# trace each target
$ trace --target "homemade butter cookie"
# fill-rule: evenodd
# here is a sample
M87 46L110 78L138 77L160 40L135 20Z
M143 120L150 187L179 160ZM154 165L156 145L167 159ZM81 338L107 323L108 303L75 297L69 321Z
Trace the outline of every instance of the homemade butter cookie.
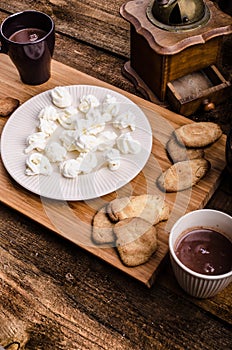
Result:
M7 116L13 112L19 105L19 100L11 97L3 97L5 98L0 98L0 116L6 117Z
M106 214L106 206L104 206L98 211L96 213L93 218L92 225L92 239L94 243L99 244L113 244L115 240L115 235L114 237L113 229L114 223L111 222Z
M144 194L145 195L132 196L128 197L118 198L110 202L107 207L107 212L111 220L115 222L122 220L126 218L138 217L143 219L154 225L161 221L168 219L169 215L169 207L161 196L156 195Z
M192 122L194 123L187 124L182 126L177 129L176 129L174 133L178 141L179 141L187 147L193 148L204 147L208 146L214 142L218 139L219 139L222 134L222 131L219 125L215 123L211 122Z
M173 135L168 141L166 146L166 150L170 159L174 163L182 161L200 158L204 157L204 149L202 148L186 148L184 145L177 141L176 137Z
M115 224L114 229L114 233L116 237L116 248L122 261L124 265L132 267L140 265L146 263L154 252L157 250L157 235L156 228L150 223L145 220L141 218L136 217L134 218L128 218L121 221Z
M162 174L158 177L157 182L158 186L164 191L169 192L175 192L184 190L193 186L199 182L206 174L209 170L211 165L209 161L203 158L198 159L194 159L187 161L178 162L174 164L170 167Z

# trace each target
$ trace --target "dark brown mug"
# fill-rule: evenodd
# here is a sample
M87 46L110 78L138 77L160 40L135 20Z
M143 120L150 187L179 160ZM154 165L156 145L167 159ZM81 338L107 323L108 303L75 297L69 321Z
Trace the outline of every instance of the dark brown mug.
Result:
M51 17L44 13L32 10L27 10L12 15L6 18L2 23L0 29L0 36L1 44L0 53L8 54L18 71L22 82L31 85L38 85L44 83L50 78L51 72L51 60L53 55L55 42L55 26Z

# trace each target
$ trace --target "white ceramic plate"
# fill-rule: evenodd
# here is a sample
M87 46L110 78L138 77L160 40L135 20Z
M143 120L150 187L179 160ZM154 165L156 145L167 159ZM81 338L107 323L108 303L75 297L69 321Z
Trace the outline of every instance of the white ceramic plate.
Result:
M36 126L38 119L38 115L42 108L52 104L51 99L50 90L33 97L18 108L9 119L4 128L1 137L1 155L4 166L13 179L27 190L44 197L61 200L85 200L99 197L115 191L129 182L143 169L150 155L152 146L152 133L150 125L146 117L140 108L134 103L123 95L108 89L95 86L85 85L75 85L67 87L73 98L73 106L78 105L81 96L89 94L95 95L101 102L107 94L115 96L119 104L120 112L131 110L136 115L136 129L132 132L133 138L139 141L142 146L140 153L136 154L129 154L122 156L120 169L111 172L107 167L100 164L95 172L88 174L80 175L74 179L64 178L57 169L49 176L40 175L32 176L25 175L25 161L28 156L24 152L26 145L26 140L29 135L36 131Z

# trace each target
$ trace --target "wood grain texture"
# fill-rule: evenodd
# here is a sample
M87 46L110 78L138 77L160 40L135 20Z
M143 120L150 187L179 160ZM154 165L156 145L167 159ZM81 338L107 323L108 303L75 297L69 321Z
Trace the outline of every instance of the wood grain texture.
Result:
M198 301L185 295L178 286L170 270L166 267L164 273L160 275L154 288L148 289L97 259L93 259L81 249L35 224L19 213L14 213L6 207L1 207L0 216L0 223L4 230L1 234L0 265L0 276L4 283L1 287L3 291L0 295L1 308L0 313L1 326L0 331L0 344L5 345L14 339L20 341L22 348L27 350L42 349L81 349L170 349L201 349L216 350L222 343L225 349L230 348L231 335L229 326L232 322L230 304L231 286L211 300ZM211 314L216 315L212 319ZM224 322L219 321L224 318Z
M212 299L197 300L186 295L178 285L174 277L168 259L161 272L157 277L154 285L149 289L140 283L74 244L0 202L0 343L3 347L13 341L20 341L20 350L110 350L114 349L133 350L193 350L206 350L230 349L232 341L231 332L231 302L232 284ZM121 68L129 56L129 42L123 37L114 42L114 37L106 35L108 24L101 19L94 18L94 9L87 13L79 28L73 29L78 24L68 20L76 4L81 1L45 0L34 1L28 0L0 2L0 21L10 13L29 8L36 8L53 15L53 7L58 13L63 32L57 30L56 39L55 59L131 93L141 96L131 83L121 74ZM224 211L232 215L232 189L230 176L225 172L217 190L208 203L207 207ZM228 100L213 111L207 113L197 112L191 119L218 122L226 133L232 126L232 101ZM232 40L229 38L224 44L223 67L228 76L232 78L231 53ZM99 0L96 6L101 7L107 12L109 7L111 15L118 17L118 8L124 1ZM99 47L93 45L86 40L92 40L90 33L97 35L92 29L99 20L102 27L97 39ZM15 84L14 95L21 96L17 89L27 94L27 88L22 85L18 86L14 70L9 75ZM33 204L35 199L25 193L21 205L22 209ZM76 29L81 32L80 40L67 34L66 31L75 33ZM106 47L112 47L126 54L114 54ZM129 26L125 21L126 31L121 33L129 38ZM82 0L83 6L91 6L92 1ZM113 18L110 25L118 22ZM108 39L101 44L102 37ZM1 91L5 89L1 80ZM5 120L0 119L1 127ZM12 346L9 350L17 350ZM6 89L10 88L6 82Z
M68 21L68 16L64 14L62 21L69 24L65 28L65 24L63 32L56 30L56 45L54 54L54 58L81 71L98 78L115 86L139 96L143 97L145 95L140 93L130 81L122 73L123 66L130 56L130 47L129 42L130 32L130 28L126 21L127 31L123 34L128 37L126 54L114 55L108 50L102 48L101 42L101 33L98 34L100 47L96 47L92 45L83 36L81 40L74 39L70 36L66 35L65 30L76 24ZM227 101L216 107L214 111L206 113L200 110L188 118L195 120L215 121L220 124L225 133L232 127L231 119L232 103L232 99L227 99ZM3 20L8 15L13 12L29 8L35 8L46 12L52 15L50 9L51 3L48 1L39 1L37 2L26 0L19 2L15 0L10 3L5 1L1 2L0 20ZM222 61L219 67L224 76L231 80L232 76L231 56L232 36L228 36L223 40L222 55ZM87 32L92 30L92 18L90 12L86 21L82 24ZM124 2L121 0L120 3L115 2L116 8L113 16L119 17L119 13L116 6L121 6ZM120 43L115 42L114 37L110 36L108 40L113 42L110 45L120 46ZM102 23L104 26L104 31L107 31L107 23ZM101 3L107 3L107 0L101 0ZM115 23L117 22L114 18L111 22ZM112 8L113 4L107 5ZM70 2L66 3L67 7ZM69 10L72 11L72 6ZM155 103L158 103L156 98ZM115 31L118 29L115 27Z
M9 2L3 0L0 7L8 13L12 13L28 9L28 8L42 11L47 13L54 19L56 26L56 32L64 34L82 42L83 41L92 45L123 56L129 56L129 25L120 15L119 11L120 7L123 3L123 0L117 0L112 3L105 1L99 2L95 0L91 1L76 0L66 1L51 0L53 1L36 1L26 0L22 2L14 1Z
M179 126L189 122L189 120L144 100L121 91L129 97L142 108L150 123L153 135L152 153L146 165L142 171L130 184L126 185L114 193L93 200L69 203L43 199L23 189L8 176L5 170L1 164L1 177L0 198L2 202L19 211L66 238L75 243L133 277L149 286L153 284L159 267L168 251L168 234L171 227L178 217L191 210L204 207L218 186L221 173L225 166L224 158L225 140L224 135L218 141L206 150L206 157L211 163L211 169L205 178L190 190L163 195L156 185L156 178L171 165L166 154L165 147L172 131ZM103 202L108 202L117 196L137 195L146 193L158 194L164 197L171 209L170 219L166 222L158 225L158 236L159 242L157 251L147 263L133 268L129 268L123 265L114 249L103 249L93 245L91 238L91 224L94 213L101 207ZM114 87L79 72L58 62L53 61L52 70L52 78L45 84L35 87L27 86L26 90L20 89L23 85L17 78L17 73L6 55L0 62L1 67L0 74L0 79L8 78L1 93L13 96L14 90L19 94L14 96L23 102L32 96L46 90L59 85L84 84L103 86L115 89Z

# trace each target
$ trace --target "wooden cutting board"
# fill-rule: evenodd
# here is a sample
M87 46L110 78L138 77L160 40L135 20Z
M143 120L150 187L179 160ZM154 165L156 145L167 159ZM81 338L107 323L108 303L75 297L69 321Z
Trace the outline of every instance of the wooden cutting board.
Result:
M1 161L0 166L0 201L11 207L79 246L148 286L152 285L163 261L168 252L168 237L171 227L180 216L187 212L204 207L218 186L221 174L225 166L225 156L224 152L226 139L224 135L214 144L206 150L206 157L211 163L211 169L205 178L191 189L176 193L164 194L160 192L156 185L157 176L171 165L166 153L165 145L173 129L192 121L170 111L87 75L56 61L52 61L52 78L40 86L29 86L21 83L16 70L7 55L0 55L0 95L18 98L21 104L33 96L56 86L84 84L100 86L114 90L125 95L138 105L145 113L151 125L153 136L153 144L151 156L143 170L129 183L115 192L94 200L70 202L47 200L27 191L19 185L9 176ZM122 264L114 248L102 248L93 246L91 240L91 224L94 213L104 204L117 197L144 194L144 193L157 194L163 195L171 208L171 214L169 220L158 225L158 249L146 264L137 267L129 268ZM2 130L7 118L0 118L0 129Z

